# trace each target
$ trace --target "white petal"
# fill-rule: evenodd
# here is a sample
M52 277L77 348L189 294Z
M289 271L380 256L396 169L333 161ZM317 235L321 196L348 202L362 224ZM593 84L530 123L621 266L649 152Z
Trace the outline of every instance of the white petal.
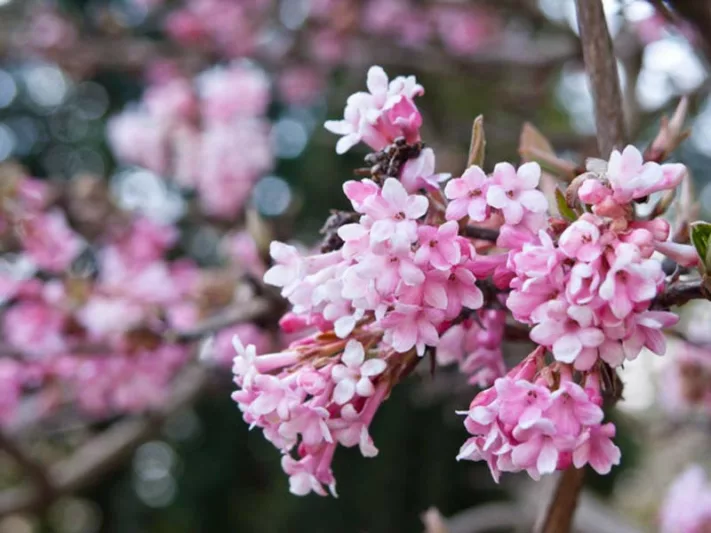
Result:
M381 373L385 370L387 366L386 362L381 359L374 358L366 361L361 365L360 370L361 375L366 376L375 376Z
M365 352L362 344L355 340L349 340L347 344L341 359L348 367L354 369L358 368L363 364Z
M346 403L351 400L355 392L355 383L350 379L344 379L337 384L333 392L333 399L337 404L342 405Z

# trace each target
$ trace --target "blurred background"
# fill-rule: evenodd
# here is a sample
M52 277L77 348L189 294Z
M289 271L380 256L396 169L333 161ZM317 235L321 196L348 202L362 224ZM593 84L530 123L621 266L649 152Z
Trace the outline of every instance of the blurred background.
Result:
M579 163L596 152L592 103L578 41L573 0L0 0L0 188L27 175L49 184L72 227L94 252L75 258L67 270L83 268L80 279L101 279L108 219L118 228L141 216L177 231L161 257L170 266L184 259L201 279L200 288L182 290L199 310L160 300L163 312L210 318L222 308L260 294L266 246L272 237L313 246L329 210L347 207L340 187L364 161L362 147L340 156L334 151L337 138L323 129L325 119L340 119L347 96L364 88L368 66L382 65L390 76L414 74L427 92L417 101L424 117L423 138L437 153L437 171L459 175L465 167L473 117L484 114L488 163L517 160L521 127L528 121L546 135L560 156ZM250 433L231 397L229 327L211 341L220 347L199 360L209 371L197 394L167 410L124 452L40 512L5 513L0 520L0 532L273 532L296 531L391 532L424 530L421 514L434 506L445 516L464 516L457 531L505 531L521 525L546 495L522 477L511 476L495 486L484 465L454 461L466 433L454 410L467 406L475 390L453 371L424 372L397 388L374 422L372 434L381 454L366 460L352 450L339 450L334 463L340 498L292 497L276 451L258 432ZM698 345L710 344L708 305L689 308L667 359L642 358L624 370L625 399L609 417L617 423L624 463L603 479L590 474L582 514L584 531L654 531L660 503L671 480L690 462L711 463L708 435L711 391L690 389L689 376L709 375L711 355ZM691 167L703 219L711 212L711 109L705 36L672 2L638 0L604 1L617 56L631 140L642 148L656 136L662 115L672 113L681 95L689 95L691 136L673 156ZM194 364L187 351L146 387L161 397L135 403L137 366L124 357L97 400L84 392L104 370L98 365L86 380L61 381L62 372L33 362L30 374L24 373L13 401L22 414L5 422L5 430L41 461L54 462L122 422L131 421L166 401L183 368ZM0 488L11 489L26 482L27 472L0 453ZM274 347L274 321L262 316L246 334ZM26 355L30 342L10 334L6 322L3 346ZM3 271L17 268L18 245L4 240ZM2 319L9 323L13 299L5 299ZM126 397L116 398L110 389L126 386ZM78 317L82 330L93 331L89 319ZM105 318L110 323L122 321L122 312ZM85 359L71 370L85 372ZM121 332L123 343L135 330Z

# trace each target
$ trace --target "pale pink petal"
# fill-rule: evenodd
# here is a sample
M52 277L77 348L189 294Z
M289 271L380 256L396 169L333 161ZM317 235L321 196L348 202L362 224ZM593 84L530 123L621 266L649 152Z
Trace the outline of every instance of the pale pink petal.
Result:
M361 375L370 377L378 375L382 373L387 367L386 362L381 359L375 358L368 360L364 362L360 369Z
M333 394L333 399L337 404L342 405L346 403L352 399L355 393L355 386L354 382L350 379L344 379L338 383L334 389Z

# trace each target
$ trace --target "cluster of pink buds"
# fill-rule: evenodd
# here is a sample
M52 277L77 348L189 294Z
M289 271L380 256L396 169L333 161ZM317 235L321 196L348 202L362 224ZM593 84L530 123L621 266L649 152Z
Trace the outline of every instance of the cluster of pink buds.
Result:
M248 198L253 185L273 164L269 127L265 114L270 101L270 87L267 75L256 67L240 64L233 64L226 67L216 67L199 75L194 82L175 73L166 74L145 92L140 107L125 110L111 120L108 131L109 139L116 157L123 162L138 165L173 180L181 187L196 191L202 211L209 216L226 219L234 219Z
M291 477L292 493L323 492L335 483L329 464L336 444L353 445L357 440L340 441L334 428L348 427L348 435L361 435L361 450L367 457L373 449L365 429L390 388L404 377L425 353L444 365L456 362L471 383L488 388L475 397L466 415L465 427L472 436L461 449L459 459L486 460L496 480L502 472L527 471L534 479L559 469L587 465L604 474L620 461L620 450L614 445L615 426L603 422L602 399L616 394L614 368L637 356L645 347L661 355L666 350L662 330L678 321L674 314L652 306L667 284L660 260L663 254L685 267L697 264L695 249L670 241L670 226L664 219L637 217L634 204L658 192L673 190L687 174L684 165L647 162L635 147L613 152L608 162L591 160L588 171L569 184L564 218L550 217L548 200L538 188L542 173L538 163L496 163L490 175L474 164L458 177L435 173L435 153L420 141L421 116L413 99L424 92L413 77L390 80L379 66L368 72L368 90L349 97L343 120L326 122L328 130L342 135L336 150L341 153L362 141L375 151L365 158L370 167L356 172L367 177L343 185L354 212L334 214L323 229L327 235L321 252L303 257L295 247L275 241L270 247L274 265L264 274L264 281L279 288L292 307L279 324L288 333L312 334L307 339L294 341L284 353L259 356L237 341L236 380L240 389L235 395L248 423L262 427L267 438L286 454L283 467ZM501 348L508 331L527 334L538 348L507 374ZM346 415L342 407L355 398L356 402ZM288 454L296 448L298 460Z

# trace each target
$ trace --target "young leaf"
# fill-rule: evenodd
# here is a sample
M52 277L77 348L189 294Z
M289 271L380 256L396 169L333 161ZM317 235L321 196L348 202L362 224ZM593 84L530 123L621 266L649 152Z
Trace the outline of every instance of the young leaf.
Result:
M472 134L469 155L467 164L467 168L474 165L482 167L484 162L486 142L484 130L484 123L483 116L479 114L474 121L472 129Z
M568 220L573 221L577 220L578 217L574 210L570 208L563 193L560 189L556 188L555 195L556 199L556 203L558 210L562 216Z
M690 224L690 236L691 242L695 248L700 258L704 268L705 273L711 273L711 223L700 221Z

